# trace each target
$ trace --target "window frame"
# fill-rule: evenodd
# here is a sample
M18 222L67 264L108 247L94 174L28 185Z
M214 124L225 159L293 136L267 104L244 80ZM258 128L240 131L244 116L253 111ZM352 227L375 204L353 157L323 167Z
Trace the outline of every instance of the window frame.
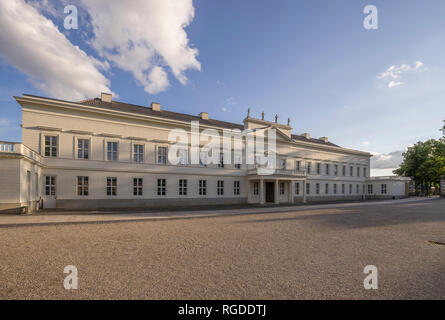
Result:
M167 180L164 178L158 178L157 181L157 195L160 196L166 196L167 192L166 183Z
M87 176L77 176L77 196L83 197L85 196L89 196L89 177Z
M59 136L58 134L54 134L44 133L43 136L43 156L46 157L51 158L55 158L59 156L59 147L60 141ZM55 147L52 143L52 139L50 139L50 143L48 147L49 149L49 154L46 153L47 149L46 139L47 137L50 138L55 138L56 142ZM54 147L55 149L55 155L53 155Z
M143 178L135 177L133 179L133 196L138 196L136 197L143 196Z
M113 197L117 196L117 177L107 177L106 180L106 195L109 196ZM113 192L114 190L114 194Z
M45 196L56 196L56 189L57 191L56 185L57 187L56 176L54 175L45 175L44 184L45 192ZM48 177L49 179L49 185L48 182Z

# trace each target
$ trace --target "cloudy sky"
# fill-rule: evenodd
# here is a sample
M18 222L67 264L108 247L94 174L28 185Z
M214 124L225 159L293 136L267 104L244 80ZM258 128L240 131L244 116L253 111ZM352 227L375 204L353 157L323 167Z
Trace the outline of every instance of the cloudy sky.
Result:
M377 0L371 1L378 8L378 30L365 30L363 8L371 2L357 0L285 0L269 1L247 0L143 0L121 1L97 0L9 0L0 2L0 140L20 141L20 109L11 96L25 93L76 100L98 96L103 91L110 91L121 101L148 106L153 101L159 101L166 109L193 114L208 110L210 117L240 123L249 107L253 116L259 116L263 110L270 121L277 112L281 121L290 116L295 133L310 132L313 137L327 136L340 146L373 152L372 175L389 174L400 162L406 147L420 140L439 137L442 120L445 116L445 60L445 20L443 16L445 4L442 0ZM78 29L67 30L63 25L67 15L63 9L68 5L75 5L78 10Z

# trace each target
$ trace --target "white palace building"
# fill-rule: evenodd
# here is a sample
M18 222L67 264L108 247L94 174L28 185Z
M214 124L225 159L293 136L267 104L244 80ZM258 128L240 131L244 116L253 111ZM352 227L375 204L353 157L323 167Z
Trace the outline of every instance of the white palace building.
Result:
M293 135L289 120L287 125L268 121L248 115L241 125L212 119L205 111L196 116L164 110L159 103L152 103L150 107L133 105L112 100L112 95L103 93L101 97L78 102L65 101L28 95L15 98L22 108L22 143L0 142L0 210L11 210L27 208L30 212L41 208L84 209L127 207L148 207L229 204L263 204L298 203L316 201L358 200L370 197L392 198L407 196L407 179L370 179L370 153L340 147L325 138L313 138L307 133ZM264 172L260 164L248 164L246 160L246 139L242 140L242 155L227 159L222 152L216 163L195 163L191 160L190 143L184 146L178 163L172 164L169 158L169 149L173 146L168 134L175 129L182 129L190 135L193 123L199 123L199 130L209 130L222 136L225 129L255 132L276 130L276 148L273 172ZM200 147L207 141L199 141Z

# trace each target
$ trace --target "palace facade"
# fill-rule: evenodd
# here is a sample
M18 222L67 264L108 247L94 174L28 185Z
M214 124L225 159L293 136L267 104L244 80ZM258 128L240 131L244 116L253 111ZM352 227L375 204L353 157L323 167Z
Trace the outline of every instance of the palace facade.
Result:
M22 108L22 143L0 142L0 170L2 177L0 184L0 210L27 206L30 211L40 208L83 209L114 207L145 207L226 204L243 204L292 203L313 201L356 200L369 196L390 196L383 187L369 187L370 163L370 153L343 148L329 141L327 137L313 138L308 133L294 134L289 122L285 124L247 116L242 123L231 123L214 119L205 112L195 116L165 110L159 103L153 103L149 106L140 106L114 101L111 95L102 93L101 97L78 102L66 101L27 95L15 98ZM258 164L246 164L245 142L243 146L242 161L222 158L215 164L193 164L190 160L190 152L182 152L179 163L171 164L168 156L172 143L168 138L169 132L178 128L190 133L192 122L199 122L199 130L213 129L221 135L224 129L237 130L267 131L273 128L276 132L276 158L274 172L266 175Z

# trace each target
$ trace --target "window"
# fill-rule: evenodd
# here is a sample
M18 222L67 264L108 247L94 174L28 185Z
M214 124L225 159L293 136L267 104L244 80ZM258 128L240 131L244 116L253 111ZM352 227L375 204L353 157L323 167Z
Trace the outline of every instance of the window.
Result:
M200 166L204 167L207 166L208 162L208 155L207 151L200 151L200 155L199 159L200 163Z
M107 160L110 161L117 161L118 159L118 143L116 142L107 142Z
M157 195L160 196L165 196L166 194L166 179L157 179Z
M255 195L259 195L259 182L254 182L253 193Z
M342 167L342 175L345 176L346 176L346 167L344 164Z
M353 185L351 183L349 186L349 194L352 194L353 189Z
M236 169L241 169L242 155L238 152L234 154L234 165Z
M45 156L48 157L57 157L58 138L57 136L45 136Z
M179 182L179 195L187 195L187 180L183 179L180 179Z
M387 194L387 185L386 184L382 184L381 187L381 194Z
M240 181L234 181L234 195L240 195Z
M133 192L134 196L142 196L143 194L143 179L141 178L134 178L133 181Z
M307 165L307 173L310 174L311 172L311 162L308 162Z
M55 196L56 194L56 177L54 176L45 176L45 194L48 196Z
M357 177L361 176L360 175L360 169L361 168L357 167Z
M372 194L373 192L373 185L372 184L368 184L368 194Z
M326 165L326 175L329 175L330 173L330 164L326 164L325 167Z
M179 149L179 164L182 165L187 165L188 163L188 149Z
M134 144L133 147L133 161L137 163L142 163L144 160L144 145L138 144Z
M280 195L284 195L285 193L285 187L284 183L280 183L279 186L279 191Z
M310 192L310 183L306 183L306 194L308 194L309 196Z
M333 193L336 194L337 194L337 184L334 184L334 189Z
M359 194L359 184L357 184L356 187L356 193Z
M157 163L160 164L166 164L167 162L167 147L158 147L157 150Z
M78 159L89 159L89 140L87 139L78 139L78 144L77 142L78 150Z
M345 194L345 184L342 184L342 194Z
M353 176L353 166L350 166L350 176Z
M362 187L362 194L365 194L365 184L363 184Z
M217 166L219 167L217 168L224 168L224 155L225 154L221 153L219 155L219 162Z
M363 168L363 176L366 177L367 175L367 169L365 168Z
M107 179L107 183L106 188L107 196L116 196L117 194L117 178L113 177L108 177Z
M338 165L334 165L334 173L336 177L338 174Z
M88 177L86 176L78 176L77 179L77 195L80 196L88 196Z
M316 173L319 175L321 172L321 163L317 163L316 169Z
M300 193L300 183L298 182L296 183L295 184L295 194L299 195Z
M218 180L217 183L217 195L223 195L224 193L224 181L220 180Z
M316 183L316 194L320 194L320 183Z
M206 180L199 180L199 195L206 195Z
M300 171L301 167L301 161L296 161L296 171Z
M286 169L286 160L284 159L280 159L280 168L282 169Z
M329 194L329 185L327 182L325 185L325 194Z

